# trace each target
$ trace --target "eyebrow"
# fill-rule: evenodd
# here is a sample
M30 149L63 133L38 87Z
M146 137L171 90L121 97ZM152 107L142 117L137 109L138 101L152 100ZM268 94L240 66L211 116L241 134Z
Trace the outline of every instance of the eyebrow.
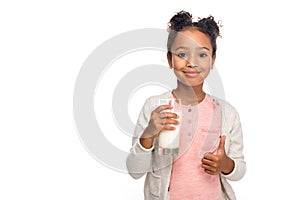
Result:
M182 46L178 47L174 50L176 51L180 49L188 50L190 48L187 47ZM201 49L199 50L205 49L209 51L210 51L210 49L206 47L197 47L197 49Z

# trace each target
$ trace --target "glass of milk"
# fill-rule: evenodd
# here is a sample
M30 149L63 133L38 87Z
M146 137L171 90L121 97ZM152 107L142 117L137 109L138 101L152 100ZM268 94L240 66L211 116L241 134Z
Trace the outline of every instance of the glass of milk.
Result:
M168 104L172 105L172 109L168 110L164 110L163 112L171 112L175 113L180 117L175 119L180 122L179 123L178 125L171 125L169 126L173 126L177 129L173 130L162 130L159 135L158 143L159 147L159 154L162 155L170 155L174 156L178 155L179 150L180 136L180 129L181 123L180 123L182 116L182 110L181 99L168 98L166 99L159 99L159 105L168 105Z

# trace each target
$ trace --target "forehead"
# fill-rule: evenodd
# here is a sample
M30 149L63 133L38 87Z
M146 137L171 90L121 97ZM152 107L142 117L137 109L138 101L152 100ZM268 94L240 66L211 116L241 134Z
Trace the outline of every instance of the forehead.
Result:
M175 49L181 46L190 48L205 47L211 50L212 48L209 37L203 33L196 29L189 29L182 31L178 32L176 37L172 46L172 49Z

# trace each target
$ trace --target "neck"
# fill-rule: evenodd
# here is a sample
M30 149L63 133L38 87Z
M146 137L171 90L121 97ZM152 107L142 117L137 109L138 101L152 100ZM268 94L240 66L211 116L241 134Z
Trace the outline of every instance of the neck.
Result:
M205 93L203 90L203 82L201 85L197 86L188 86L180 84L179 83L177 87L174 91L173 89L173 94L175 97L176 98L182 99L182 103L185 104L190 104L194 105L199 103L204 99L206 94Z

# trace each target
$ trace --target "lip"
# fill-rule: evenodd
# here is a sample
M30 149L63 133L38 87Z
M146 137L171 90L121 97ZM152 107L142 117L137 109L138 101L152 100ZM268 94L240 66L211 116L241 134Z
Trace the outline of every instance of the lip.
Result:
M201 73L197 71L184 71L186 72L182 72L187 76L191 77L195 77L199 75Z

